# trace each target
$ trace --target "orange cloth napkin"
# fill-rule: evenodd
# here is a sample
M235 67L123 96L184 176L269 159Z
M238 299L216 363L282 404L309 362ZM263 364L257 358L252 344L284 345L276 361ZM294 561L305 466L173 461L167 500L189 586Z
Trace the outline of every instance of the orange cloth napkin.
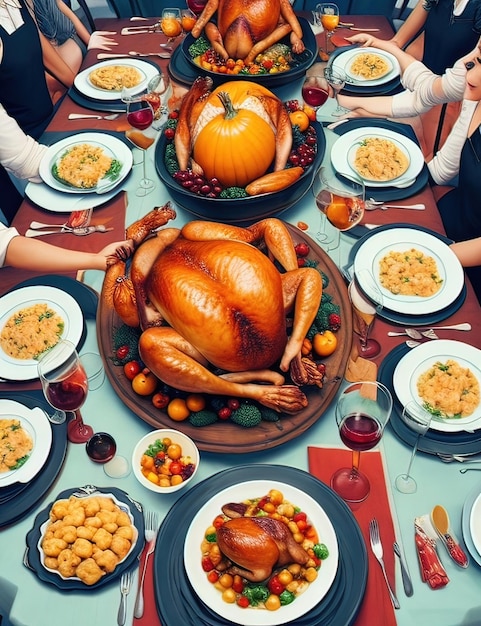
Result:
M144 612L142 618L133 618L133 626L162 626L157 612L154 589L154 576L153 572L154 554L149 557L144 582ZM139 568L139 572L142 572L146 555L147 547L144 547L141 557ZM137 591L135 588L135 594Z
M368 476L371 486L371 493L363 503L350 507L359 525L367 547L368 557L368 577L365 596L354 626L396 626L396 621L394 611L382 573L381 567L372 553L370 546L368 525L371 518L376 517L379 523L381 538L384 549L384 560L388 577L393 587L395 567L395 560L392 546L395 538L381 455L379 451L370 451L361 453L360 470ZM342 467L349 467L351 463L351 451L343 449L334 448L308 447L308 454L309 472L326 484L330 485L330 478L334 471Z

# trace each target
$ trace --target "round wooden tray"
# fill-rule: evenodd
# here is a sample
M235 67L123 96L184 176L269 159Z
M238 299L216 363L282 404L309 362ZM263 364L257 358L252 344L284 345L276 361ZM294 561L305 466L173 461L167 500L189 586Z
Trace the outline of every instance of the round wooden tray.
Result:
M156 428L175 428L192 438L196 443L200 450L221 453L247 453L271 448L287 442L303 433L319 419L334 399L344 374L351 349L352 337L352 318L350 304L345 283L337 267L324 251L305 233L297 228L286 223L295 244L305 241L310 247L309 258L319 261L319 268L325 272L330 280L326 292L332 295L334 302L340 305L342 322L341 328L337 333L338 347L334 353L325 359L327 369L324 387L320 389L314 386L305 388L309 403L305 409L295 415L283 415L279 422L261 422L258 427L244 428L230 422L217 422L207 427L194 427L187 421L173 422L166 413L154 407L149 397L142 397L135 393L123 372L123 368L113 364L113 330L122 324L114 311L105 307L100 297L97 319L97 338L106 373L117 395L138 417Z

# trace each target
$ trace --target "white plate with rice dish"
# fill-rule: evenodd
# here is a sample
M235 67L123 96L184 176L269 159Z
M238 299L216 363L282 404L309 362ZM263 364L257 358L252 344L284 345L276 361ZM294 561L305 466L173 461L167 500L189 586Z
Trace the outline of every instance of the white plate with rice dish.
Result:
M59 338L68 340L77 346L81 338L83 330L83 316L80 306L74 298L64 291L54 287L46 286L28 286L7 293L0 300L1 311L0 318L0 337L5 334L4 339L0 339L0 377L7 380L18 381L34 380L38 378L37 368L38 360L34 358L16 358L6 351L4 346L12 345L16 340L6 328L8 321L19 312L29 309L38 305L47 305L48 309L54 312L61 318L63 325ZM20 330L19 338L23 340L21 345L29 349Z
M15 483L25 483L33 479L42 469L48 457L52 442L52 430L49 422L43 410L37 407L31 409L16 401L5 399L0 399L0 420L14 420L19 422L21 427L32 442L32 448L27 459L19 468L0 472L0 489Z
M39 169L40 176L47 185L55 190L72 194L87 194L98 193L102 195L118 187L131 171L133 160L132 152L128 145L118 138L105 133L87 132L63 139L48 148L41 161ZM71 177L71 182L59 177L62 165L68 163L67 158L75 153L79 157L67 168L66 175ZM112 169L106 172L95 164L97 155L103 160L109 161ZM89 155L89 167L82 163L85 159L80 158L82 154Z
M90 77L93 71L105 68L111 66L125 66L137 69L143 76L143 80L134 88L129 92L133 95L140 93L146 88L149 81L160 72L156 65L145 60L139 59L121 58L123 59L113 59L100 62L78 73L74 80L74 86L80 93L89 98L94 100L111 101L120 101L121 90L107 90L96 87L91 81Z
M462 342L451 340L437 340L422 344L411 350L401 358L393 373L393 389L400 403L405 406L412 400L423 406L423 399L418 392L418 382L421 376L427 372L437 363L444 365L449 361L453 361L464 370L469 369L479 387L481 383L481 370L479 364L481 364L481 350ZM433 416L429 429L447 433L466 431L470 432L481 428L481 406L476 395L472 404L474 409L471 414L464 417L449 417Z

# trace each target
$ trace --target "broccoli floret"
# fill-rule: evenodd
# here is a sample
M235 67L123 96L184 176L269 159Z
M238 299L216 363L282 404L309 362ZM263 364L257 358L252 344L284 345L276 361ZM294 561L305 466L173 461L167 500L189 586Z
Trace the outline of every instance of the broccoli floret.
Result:
M251 404L241 404L239 408L232 412L231 416L231 420L235 423L241 426L246 427L253 427L258 425L262 421L262 417L261 412L257 407Z
M165 149L164 160L166 167L167 171L172 175L179 170L179 166L176 154L175 149L174 143L168 143Z
M261 406L260 409L262 420L269 422L275 422L279 421L280 417L278 412L274 410L264 406Z
M195 58L201 55L205 52L210 48L210 43L204 35L201 36L189 46L188 51L191 57L191 58Z
M281 606L283 606L288 605L294 601L296 597L295 594L286 589L279 595Z
M197 412L192 412L189 417L189 421L193 426L200 427L207 426L216 422L218 418L216 413L205 409Z
M140 357L138 349L138 342L142 331L137 327L132 327L124 324L114 330L113 339L113 348L114 354L112 358L115 365L123 365L128 362L134 360L140 361ZM124 345L129 347L129 350L127 354L123 359L119 359L116 355L117 349Z
M247 197L247 193L244 188L233 186L227 188L223 189L219 195L220 198L230 199L234 199Z
M265 602L269 596L269 592L266 586L260 585L248 584L244 589L241 594L247 597L251 606L257 606L261 602Z
M320 544L315 544L313 547L313 551L316 557L322 560L323 560L327 559L329 555L329 551L326 545L322 543Z
M340 314L340 307L332 301L332 296L329 294L323 293L320 306L313 323L307 334L308 339L312 339L315 334L330 329L329 316L333 313Z

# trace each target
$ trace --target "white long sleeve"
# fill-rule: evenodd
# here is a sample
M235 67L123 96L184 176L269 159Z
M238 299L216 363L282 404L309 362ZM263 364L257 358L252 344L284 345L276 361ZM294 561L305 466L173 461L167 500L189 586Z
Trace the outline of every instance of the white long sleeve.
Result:
M38 174L40 162L48 146L40 144L22 131L15 120L9 116L0 103L0 163L9 171L19 178L26 179L36 182L41 182Z
M468 134L469 125L478 102L472 101L464 100L460 114L450 133L442 147L427 165L433 180L438 184L448 184L459 172L459 168L461 153Z
M464 93L466 76L465 59L459 59L452 68L448 68L442 78L435 74L419 61L411 63L404 72L402 79L402 83L406 90L393 96L392 103L392 117L410 117L426 112L432 107L445 102L460 101ZM435 83L440 78L442 88L434 89Z
M10 242L13 238L19 235L18 231L13 227L7 228L4 224L0 223L0 267L4 266L7 249Z

